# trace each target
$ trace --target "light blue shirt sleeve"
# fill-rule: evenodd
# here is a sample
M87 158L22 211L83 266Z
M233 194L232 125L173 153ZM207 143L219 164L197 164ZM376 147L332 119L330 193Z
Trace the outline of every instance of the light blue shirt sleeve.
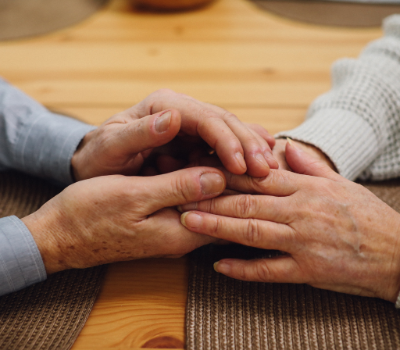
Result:
M0 79L0 170L12 169L19 170L34 175L51 179L66 185L73 182L71 171L71 158L83 137L96 127L51 112L18 89ZM23 222L14 216L0 219L0 296L23 288L46 279L45 268L38 248L31 234Z
M46 279L46 271L40 253L34 240L28 228L15 216L12 216L0 219L0 296L8 293L19 290L28 286Z
M34 175L59 181L64 184L69 184L73 182L71 175L71 158L84 135L95 128L79 121L50 112L43 106L3 80L0 80L0 166L4 169L8 168L22 171Z

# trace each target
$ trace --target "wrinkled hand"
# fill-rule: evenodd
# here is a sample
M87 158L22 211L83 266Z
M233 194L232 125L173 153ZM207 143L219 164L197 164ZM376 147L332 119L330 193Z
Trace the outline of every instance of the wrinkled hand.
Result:
M247 176L227 175L227 185L242 192L262 194L226 196L198 203L183 206L182 211L194 210L183 214L181 220L191 231L206 234L210 236L264 249L280 250L288 254L277 258L245 261L232 259L221 260L215 267L217 271L231 277L243 280L286 283L306 283L315 287L353 294L381 298L394 302L400 290L400 215L365 188L341 177L323 163L308 155L299 148L287 144L286 149L286 159L291 168L299 174L273 169L267 178L255 179Z
M180 213L170 207L210 198L218 195L225 189L225 178L219 170L204 167L187 169L154 177L127 177L119 175L100 177L79 182L70 186L43 206L36 212L22 219L32 234L42 256L48 274L71 268L83 268L111 262L151 257L179 257L200 246L215 241L214 238L190 232L180 222Z
M259 126L244 124L234 115L216 106L198 101L188 96L168 90L160 90L148 96L145 100L123 112L117 114L104 123L100 127L86 135L72 158L71 164L73 173L77 181L103 175L119 174L128 175L137 175L141 169L144 160L148 158L154 148L164 145L175 139L174 148L180 151L188 149L192 150L189 145L207 144L209 148L215 150L225 167L234 174L242 174L246 172L253 176L266 176L269 172L270 167L277 169L278 165L273 158L271 149L276 142L266 130ZM166 162L180 165L170 170L177 170L185 165L175 161L170 158L176 155L168 153L163 156L169 156Z

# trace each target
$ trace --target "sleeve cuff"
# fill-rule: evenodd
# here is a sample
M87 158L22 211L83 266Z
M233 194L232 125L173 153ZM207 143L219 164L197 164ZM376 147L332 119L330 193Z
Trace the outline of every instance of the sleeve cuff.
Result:
M7 294L24 288L28 286L45 280L47 276L41 256L37 246L30 232L20 219L14 216L4 218L0 219L0 295Z
M84 135L95 128L79 121L52 113L21 91L0 79L0 146L1 150L0 157L0 162L2 169L7 168L19 170L34 175L55 180L64 184L69 184L73 182L70 170L72 156Z
M340 174L344 177L350 180L354 180L372 163L379 153L379 145L373 130L369 124L355 113L339 109L325 109L318 111L311 117L298 127L292 130L279 133L275 136L278 138L289 137L295 140L310 144L318 148L329 157Z
M38 176L53 179L67 185L71 184L73 180L71 173L71 159L80 142L86 134L96 128L73 119L45 111L31 124L26 124L21 127L26 129L20 131L21 136L16 147L17 152L15 159L18 169Z

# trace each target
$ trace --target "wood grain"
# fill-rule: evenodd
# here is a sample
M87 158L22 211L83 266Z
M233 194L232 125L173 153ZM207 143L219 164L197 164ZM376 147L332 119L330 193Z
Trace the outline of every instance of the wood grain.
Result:
M176 348L183 348L184 340L184 315L187 293L187 269L186 259L153 259L119 263L110 265L102 291L82 332L72 349L105 349L110 348L123 349L160 347L167 348L172 345Z
M341 57L355 57L367 43L381 35L381 29L352 29L323 27L295 22L261 11L247 0L219 0L207 7L191 12L175 14L154 14L134 11L129 0L112 0L107 7L82 23L46 36L31 39L0 43L0 74L39 101L51 108L77 117L87 122L98 125L114 114L138 102L150 93L161 88L169 88L221 106L236 114L241 120L261 124L273 133L299 125L304 118L308 105L316 97L330 88L330 65ZM114 264L109 267L104 286L86 325L72 350L162 348L184 348L184 316L187 287L186 259L160 260L155 259Z

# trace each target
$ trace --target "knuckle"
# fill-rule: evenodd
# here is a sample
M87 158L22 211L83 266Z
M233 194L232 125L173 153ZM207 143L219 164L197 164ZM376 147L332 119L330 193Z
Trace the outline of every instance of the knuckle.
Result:
M268 131L261 126L261 125L253 123L247 125L252 129L257 132L262 133L265 131L265 132Z
M260 261L256 266L256 277L258 280L259 281L264 282L271 281L271 272L268 266L269 265L264 262Z
M196 210L199 210L208 213L215 213L217 206L215 199L213 199L215 198L204 201L198 202L197 205Z
M238 119L236 115L228 111L224 111L221 118L222 119L225 121L238 121Z
M212 223L209 228L210 234L213 235L217 236L219 232L221 225L221 218L217 217L216 217L214 221Z
M239 279L245 281L253 281L266 282L270 280L271 278L271 274L267 265L262 261L258 261L258 263L254 265L250 266L242 265L238 268L237 273L238 280Z
M207 202L206 203L206 211L210 213L215 213L217 209L217 204L215 199L212 199Z
M199 124L201 124L203 126L208 126L210 122L211 122L213 118L216 118L216 116L215 112L203 106L202 105L199 109L198 114L200 117Z
M257 178L249 178L250 184L253 187L256 192L261 193L262 193L269 188L269 185L271 181L272 173L271 171L269 175L268 173L268 176Z
M251 128L257 133L261 136L264 137L270 138L274 140L275 140L273 136L269 134L268 130L262 126L258 124L251 124Z
M168 96L176 94L173 90L165 88L161 88L163 89L159 89L155 91L152 95L159 97L166 96Z
M142 138L147 135L147 133L146 122L142 119L140 119L133 123L130 129L126 128L123 130L128 134L134 133L135 137Z
M175 177L172 181L172 190L175 195L182 198L185 202L186 203L196 200L193 195L193 191L192 186L188 185L188 184L185 178L181 176L177 176L179 177Z
M247 281L251 280L251 277L249 272L248 269L244 268L246 267L242 265L238 268L237 272L237 276L239 280Z
M253 179L253 183L255 188L258 192L263 193L273 188L280 188L285 187L286 184L290 182L290 178L288 177L292 174L288 171L275 171L271 170L269 174L267 176Z
M246 244L250 246L258 246L262 238L260 229L258 221L254 219L250 219L247 221L247 225L245 229L244 236Z
M238 197L236 205L238 212L239 217L244 218L251 218L253 214L255 206L256 206L256 199L251 195L243 195Z

